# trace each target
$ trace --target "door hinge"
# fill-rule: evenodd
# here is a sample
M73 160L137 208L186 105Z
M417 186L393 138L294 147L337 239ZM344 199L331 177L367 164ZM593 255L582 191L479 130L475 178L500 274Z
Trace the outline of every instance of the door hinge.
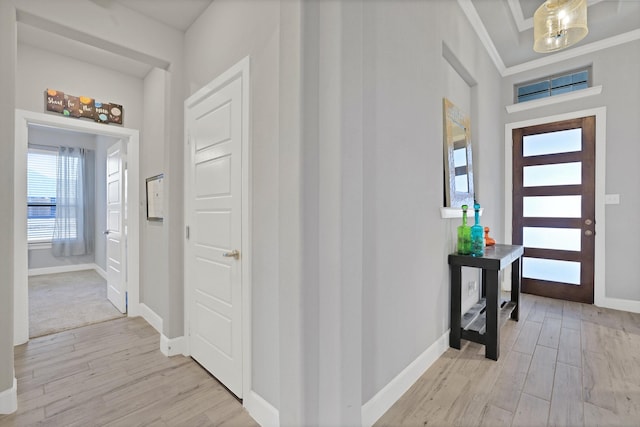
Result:
M186 239L189 239L190 237L190 227L188 226L186 226Z

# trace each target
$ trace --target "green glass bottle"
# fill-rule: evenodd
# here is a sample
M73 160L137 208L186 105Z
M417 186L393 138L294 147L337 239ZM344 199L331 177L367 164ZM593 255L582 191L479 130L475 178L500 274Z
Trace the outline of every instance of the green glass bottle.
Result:
M471 227L467 225L467 213L468 205L462 205L462 210L463 214L462 219L462 225L458 226L457 231L457 253L460 255L469 255L471 252Z
M480 204L476 203L474 204L475 216L475 224L471 228L471 255L475 257L480 257L484 255L484 248L485 244L484 239L484 230L480 223L479 218Z

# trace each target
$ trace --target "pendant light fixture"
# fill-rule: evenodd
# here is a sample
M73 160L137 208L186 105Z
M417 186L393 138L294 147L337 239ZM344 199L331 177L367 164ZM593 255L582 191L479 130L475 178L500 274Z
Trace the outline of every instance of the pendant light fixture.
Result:
M534 15L534 51L542 53L553 52L570 46L580 41L588 34L587 21L587 0L546 0L536 11Z

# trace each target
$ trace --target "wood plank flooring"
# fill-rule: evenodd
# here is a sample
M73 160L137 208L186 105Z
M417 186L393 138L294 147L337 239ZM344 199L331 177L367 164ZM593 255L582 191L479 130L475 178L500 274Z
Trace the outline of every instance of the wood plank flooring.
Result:
M497 362L485 359L483 346L465 341L461 350L448 349L433 365L378 422L381 426L640 426L640 315L522 294L520 322L508 321L501 331L501 356ZM159 335L141 318L123 318L35 339L15 349L15 366L18 383L18 413L0 416L0 426L131 426L142 425L165 426L253 426L257 425L234 397L192 359L179 356L167 358L159 352Z
M461 350L449 349L437 361L375 425L380 426L621 426L640 427L640 315L571 302L567 302L523 294L521 298L520 322L507 321L501 332L501 356L497 362L484 359L484 346L465 341Z
M123 318L33 339L24 345L15 348L15 368L18 385L18 412L8 415L0 415L0 426L135 426L142 425L165 426L257 426L255 422L244 409L239 401L193 360L182 356L166 357L159 352L159 334L141 318Z

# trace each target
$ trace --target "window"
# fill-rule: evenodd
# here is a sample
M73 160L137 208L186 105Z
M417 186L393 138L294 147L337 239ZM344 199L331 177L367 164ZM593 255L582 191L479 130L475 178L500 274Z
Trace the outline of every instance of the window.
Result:
M57 152L52 150L28 148L27 175L27 218L28 242L32 243L41 242L50 242L52 238L54 229L56 208L56 184Z
M550 76L543 79L531 82L519 84L514 87L516 102L518 103L557 95L577 90L588 88L591 84L591 67L573 71L557 75Z

